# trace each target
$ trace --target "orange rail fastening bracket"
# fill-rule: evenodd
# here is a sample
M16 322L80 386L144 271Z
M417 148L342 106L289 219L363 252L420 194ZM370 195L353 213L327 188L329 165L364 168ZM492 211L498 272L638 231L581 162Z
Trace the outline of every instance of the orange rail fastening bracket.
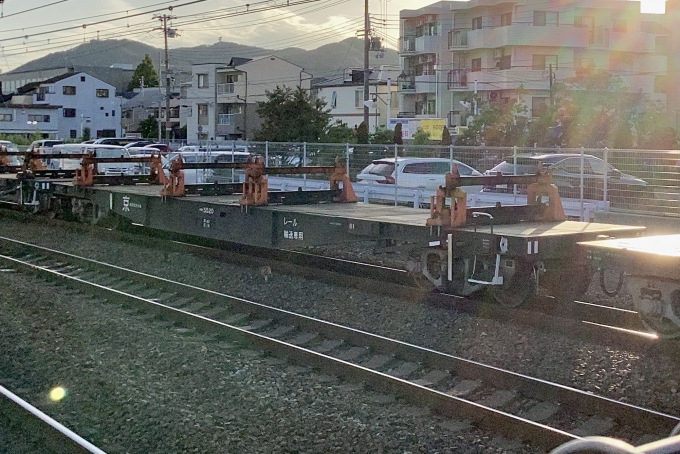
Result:
M349 203L356 203L358 200L350 180L349 176L346 171L346 166L336 156L335 163L335 168L330 175L330 189L335 190L339 189L340 182L342 185L342 189L339 197L334 198L334 202Z
M467 193L459 187L453 185L453 181L460 177L457 165L454 165L452 171L445 174L445 186L438 188L435 196L431 196L430 207L430 217L426 222L426 226L436 226L457 227L465 225L467 213ZM451 206L447 207L445 204L447 198L451 198Z
M92 153L88 153L82 160L80 169L76 169L76 172L74 180L74 184L78 186L92 186L94 183L94 176L97 172L97 164L93 157Z
M168 178L165 174L160 163L160 156L157 164L152 164L152 168L156 168L159 182L163 185L160 194L164 197L171 196L173 197L184 196L185 184L184 186L185 176L182 168L183 160L181 154L171 164Z
M263 157L257 155L253 160L250 156L248 159L249 166L245 168L245 180L243 184L243 195L239 201L240 205L246 206L254 205L256 206L267 205L268 201L268 181L266 177L266 169Z

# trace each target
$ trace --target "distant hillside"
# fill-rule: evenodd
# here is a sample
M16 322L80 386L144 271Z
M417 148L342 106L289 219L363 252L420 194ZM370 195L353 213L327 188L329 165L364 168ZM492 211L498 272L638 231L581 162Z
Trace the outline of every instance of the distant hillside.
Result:
M192 64L214 62L227 64L232 57L246 57L251 58L267 54L274 54L305 69L315 77L322 77L340 73L346 67L363 67L363 41L356 38L349 38L337 43L328 44L309 51L298 48L289 48L278 50L272 50L226 42L220 42L210 45L203 45L195 47L171 49L169 53L172 67L182 70L188 70ZM141 62L145 55L149 54L157 66L162 50L136 41L126 40L104 40L85 43L65 51L54 53L27 63L15 69L16 72L70 66L102 66L107 67L114 63L131 64L135 66ZM370 53L370 66L384 65L398 65L399 61L397 51L387 50L382 58L376 58L376 52Z

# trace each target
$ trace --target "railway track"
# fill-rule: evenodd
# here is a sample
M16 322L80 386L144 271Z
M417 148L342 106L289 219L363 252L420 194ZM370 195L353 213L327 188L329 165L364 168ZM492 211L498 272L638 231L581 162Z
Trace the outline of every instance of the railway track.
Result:
M472 299L432 292L429 284L421 287L422 281L401 269L295 251L252 247L170 234L139 226L126 226L125 232L54 220L46 220L46 224L92 232L99 236L104 235L114 240L137 244L143 238L144 243L160 250L194 254L240 265L269 267L273 273L288 274L340 286L350 287L371 293L402 299L410 302L434 304L505 322L512 321L521 325L560 331L571 336L628 348L650 349L650 341L657 341L657 336L646 329L636 311L595 304L584 301L559 302L549 297L540 297L528 307L510 308L487 302L480 298ZM25 222L36 222L36 218L25 214L4 210L1 215ZM665 348L654 344L655 348Z
M679 418L596 396L592 394L368 333L207 290L73 255L0 237L1 259L7 267L36 274L46 279L59 281L106 300L123 301L134 308L170 321L222 337L238 339L255 347L337 376L362 383L377 391L393 394L445 416L468 419L481 428L549 449L568 441L589 435L602 435L622 438L634 443L651 438L664 438L680 422Z
M0 385L0 422L5 428L9 428L19 438L26 441L35 452L80 453L105 454L105 452L90 443L5 388ZM7 446L11 442L3 439L3 445Z

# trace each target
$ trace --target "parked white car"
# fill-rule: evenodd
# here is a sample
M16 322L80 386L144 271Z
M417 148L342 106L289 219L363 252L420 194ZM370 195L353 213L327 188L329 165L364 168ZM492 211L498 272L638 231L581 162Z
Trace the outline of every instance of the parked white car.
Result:
M445 174L451 171L452 165L457 165L459 174L463 176L481 176L482 174L473 168L457 160L452 160L444 158L421 158L399 157L396 162L394 157L387 158L376 159L356 176L359 183L397 184L398 187L434 190L445 184ZM481 192L483 185L463 187L462 189L469 193Z

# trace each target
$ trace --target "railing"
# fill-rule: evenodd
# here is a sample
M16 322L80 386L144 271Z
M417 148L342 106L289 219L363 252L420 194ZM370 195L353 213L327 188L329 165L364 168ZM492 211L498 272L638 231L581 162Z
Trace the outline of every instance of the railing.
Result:
M415 37L404 37L402 40L402 52L415 52L416 48L415 47Z
M221 125L230 125L234 124L234 115L236 114L218 114L218 124Z
M467 77L468 69L455 69L448 72L447 79L447 85L448 89L467 89Z
M233 94L234 92L234 83L221 83L217 85L217 93L218 95L225 94Z
M468 47L468 30L466 29L464 30L454 30L450 31L448 36L449 42L449 48L458 47Z
M302 160L310 165L333 165L336 156L348 160L348 170L353 182L359 172L374 160L386 157L421 157L454 158L482 172L490 170L503 161L512 164L515 155L521 159L531 155L550 154L570 154L571 165L564 161L561 165L553 167L553 178L562 196L570 205L569 212L577 207L583 214L583 219L588 219L591 213L602 211L633 212L661 216L680 217L680 151L585 149L439 146L338 144L235 142L246 147L254 153L266 156L267 162L284 162ZM507 197L522 196L523 188L505 187L496 187L482 193L483 197L489 197L504 201ZM414 112L400 112L400 118L413 118ZM592 167L588 155L596 159L592 162L598 169ZM582 164L580 159L581 152L585 158ZM391 185L380 185L381 190ZM607 172L602 171L611 166Z

